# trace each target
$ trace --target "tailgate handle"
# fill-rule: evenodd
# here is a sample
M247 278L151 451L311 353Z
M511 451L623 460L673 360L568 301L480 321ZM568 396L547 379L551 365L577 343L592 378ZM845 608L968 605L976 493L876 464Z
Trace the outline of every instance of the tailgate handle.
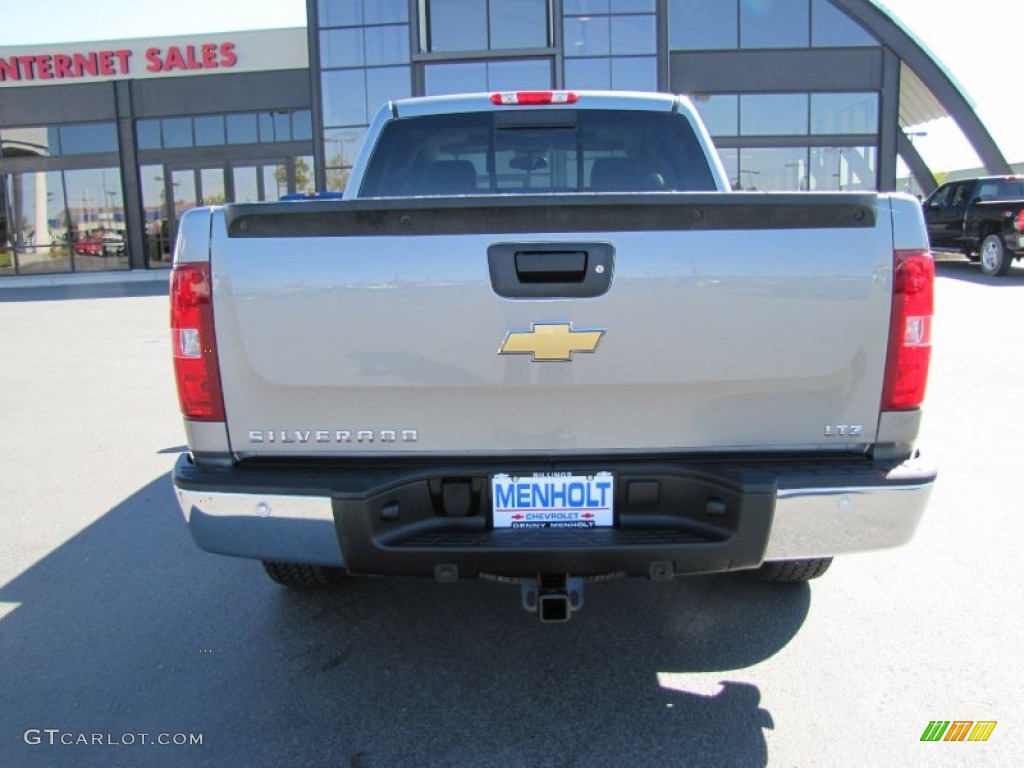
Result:
M522 283L554 283L581 282L585 277L587 262L587 253L583 251L520 251L515 253L515 264L517 276Z
M489 272L493 291L504 298L588 298L604 295L610 288L613 271L615 250L610 242L507 242L490 244L487 252Z

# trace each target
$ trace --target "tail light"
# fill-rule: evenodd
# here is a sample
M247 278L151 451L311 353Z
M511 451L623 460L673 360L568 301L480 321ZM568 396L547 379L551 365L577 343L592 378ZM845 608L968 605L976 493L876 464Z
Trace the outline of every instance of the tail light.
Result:
M564 91L522 91L518 92L500 92L492 94L490 98L491 103L495 105L536 105L569 104L576 103L579 99L579 93Z
M931 347L931 328L934 309L934 261L928 251L895 251L892 308L882 403L882 410L908 410L918 407L924 399L930 363Z
M173 362L181 410L186 419L201 421L224 421L224 407L217 359L212 308L212 287L209 263L181 263L174 267L171 280L171 319Z
M1024 232L1024 209L1021 209L1017 214L1014 224L1015 228L1018 232Z

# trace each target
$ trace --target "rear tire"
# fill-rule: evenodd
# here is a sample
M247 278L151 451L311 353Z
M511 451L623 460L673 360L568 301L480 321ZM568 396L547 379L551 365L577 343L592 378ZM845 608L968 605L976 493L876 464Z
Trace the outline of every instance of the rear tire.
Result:
M983 242L980 253L980 264L982 273L988 276L1004 276L1010 272L1013 259L1007 255L1004 248L1001 236L993 234L986 237Z
M780 583L792 583L805 582L819 577L827 571L832 562L833 558L824 558L767 562L753 573L754 577L762 581Z
M275 582L288 588L309 590L330 588L338 585L348 577L343 569L321 566L269 561L262 561L263 566L268 576Z

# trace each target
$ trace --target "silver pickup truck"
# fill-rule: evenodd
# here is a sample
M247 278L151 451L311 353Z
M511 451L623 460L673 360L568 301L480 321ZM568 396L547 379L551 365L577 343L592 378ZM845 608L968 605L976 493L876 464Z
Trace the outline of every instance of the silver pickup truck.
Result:
M822 574L836 554L898 546L912 537L936 476L915 449L928 370L934 270L919 203L908 195L867 193L733 193L706 132L687 98L653 94L519 92L402 100L390 104L375 117L342 199L238 205L193 210L182 218L172 277L173 355L189 450L176 464L172 480L195 543L211 552L261 560L272 579L288 586L326 586L356 574L425 576L444 582L483 577L520 584L522 604L546 621L565 621L581 606L584 583L624 575L667 581L678 575L748 570L771 581L802 581Z

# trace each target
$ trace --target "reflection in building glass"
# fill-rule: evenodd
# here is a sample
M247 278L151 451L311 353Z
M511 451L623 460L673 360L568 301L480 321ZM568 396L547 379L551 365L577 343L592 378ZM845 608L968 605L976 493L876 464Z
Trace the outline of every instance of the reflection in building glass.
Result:
M669 0L669 48L675 50L698 50L737 49L739 44L738 31L739 27L738 14L738 5L736 0Z
M810 30L809 0L740 0L740 44L742 48L754 48L759 49L808 47Z

